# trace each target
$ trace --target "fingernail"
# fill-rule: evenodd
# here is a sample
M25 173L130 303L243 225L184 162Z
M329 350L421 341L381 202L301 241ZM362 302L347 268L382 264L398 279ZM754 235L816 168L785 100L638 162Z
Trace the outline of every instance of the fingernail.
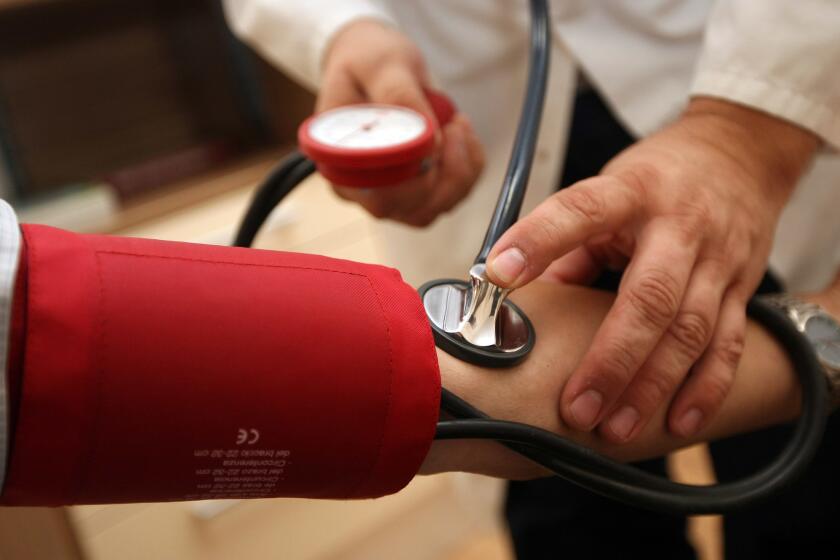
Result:
M570 411L576 422L582 427L591 428L594 423L600 411L603 400L601 393L590 389L579 395L572 403L570 407Z
M703 418L703 413L697 408L692 408L682 416L678 423L678 428L683 436L689 436L694 434L699 428Z
M513 283L521 274L525 270L526 261L525 256L520 249L514 247L504 251L489 264L494 275L504 283Z
M621 439L625 440L630 436L640 417L639 413L633 406L623 406L609 419L609 427L612 432Z

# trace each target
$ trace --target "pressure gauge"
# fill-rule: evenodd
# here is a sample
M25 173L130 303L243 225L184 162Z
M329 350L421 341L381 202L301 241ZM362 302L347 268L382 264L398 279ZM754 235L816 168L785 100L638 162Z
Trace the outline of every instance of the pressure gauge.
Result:
M340 107L314 115L302 123L298 132L300 150L315 162L320 173L329 180L339 185L354 187L380 187L398 184L421 173L434 150L437 124L427 116L406 107L375 104L360 104ZM454 107L447 97L427 90L427 95L435 111L438 122L444 125L453 117Z

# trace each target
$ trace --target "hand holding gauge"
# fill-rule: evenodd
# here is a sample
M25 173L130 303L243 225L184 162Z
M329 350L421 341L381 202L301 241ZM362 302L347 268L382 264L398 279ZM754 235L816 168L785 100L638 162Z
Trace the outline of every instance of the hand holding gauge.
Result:
M455 134L459 119L466 123L453 104L444 94L427 89L423 91L424 100L433 116L399 105L356 103L316 113L303 122L298 129L299 151L292 152L277 167L258 190L235 237L234 246L251 246L261 226L271 211L294 187L317 169L333 186L338 195L348 200L356 201L376 217L386 217L416 226L428 225L442 212L447 211L467 194L477 176L467 172L467 179L451 170L475 165L475 157L480 158L480 146L474 144L479 153L467 161L458 159L458 144L448 143L445 136ZM438 149L440 136L444 136L442 149Z
M409 38L391 26L370 20L360 20L347 25L333 39L325 57L316 109L318 114L310 122L315 129L301 129L300 144L304 153L314 160L340 197L358 203L376 218L385 218L420 227L429 225L440 215L450 210L470 192L483 168L482 148L466 116L457 112L450 101L429 89L430 82L421 53ZM397 167L380 172L368 167L363 173L358 166L372 164L377 167L384 162ZM377 112L376 105L390 107L385 113L373 117L364 107ZM342 131L353 134L354 127L368 128L345 138ZM322 135L321 124L329 132L327 136ZM334 149L346 148L355 152Z
M326 111L312 116L299 127L298 138L301 151L316 163L318 171L332 183L348 187L375 188L397 185L413 179L434 165L433 161L438 125L445 127L451 122L456 111L451 101L442 94L428 90L426 94L435 111L436 121L423 114L405 107L381 104L354 104Z

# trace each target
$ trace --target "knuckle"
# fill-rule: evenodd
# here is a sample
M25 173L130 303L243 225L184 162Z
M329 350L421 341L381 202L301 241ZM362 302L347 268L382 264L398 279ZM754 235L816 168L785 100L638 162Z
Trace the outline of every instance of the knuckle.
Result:
M723 402L731 387L734 377L734 369L724 368L715 368L705 373L702 382L698 383L697 392L699 398L707 408Z
M620 342L613 342L601 355L599 373L604 383L612 387L619 386L624 386L636 371L638 363L637 359L633 352L628 347L626 343Z
M691 208L684 211L676 224L678 234L681 235L684 242L690 243L696 240L705 238L712 227L710 219L705 213L706 212L695 205L691 205Z
M705 314L692 311L681 311L676 317L670 328L670 334L679 345L684 349L685 353L691 356L696 356L700 355L706 346L711 335L712 329L711 321Z
M555 204L559 206L560 214L570 214L583 221L591 223L597 226L602 225L607 222L607 206L605 198L600 194L590 189L571 189L562 192L553 198Z
M755 219L749 219L743 225L745 238L752 243L757 243L766 236L766 229L763 220Z
M728 241L726 251L727 260L730 265L741 265L745 263L749 260L754 247L748 235L742 232L736 232L732 233Z
M534 227L531 234L537 244L542 242L550 246L556 244L562 237L562 230L554 220L547 213L540 213L533 216L533 221L531 222Z
M729 337L714 346L713 352L715 357L726 366L728 371L734 371L737 367L743 353L745 341L743 333Z
M538 208L528 216L512 226L506 234L516 238L518 247L530 256L539 255L560 243L563 236L563 231L553 218L550 209L544 205Z
M659 371L654 371L639 378L635 381L634 396L640 410L651 412L662 402L667 399L674 390L674 384L671 378L663 372Z
M730 262L730 255L724 250L715 250L706 252L702 257L702 263L710 280L722 284L728 281L732 266Z
M663 181L663 173L657 166L649 163L638 163L624 168L616 174L617 178L634 191L642 194L650 189L656 189Z
M690 228L706 230L719 227L722 229L724 226L722 222L718 217L719 213L714 210L717 205L719 205L719 201L715 201L709 193L703 189L693 188L683 194L676 203L675 211L685 222Z
M671 273L663 269L652 269L639 280L636 284L628 287L625 298L646 324L659 328L663 328L669 323L676 313L679 305L678 292L678 284Z

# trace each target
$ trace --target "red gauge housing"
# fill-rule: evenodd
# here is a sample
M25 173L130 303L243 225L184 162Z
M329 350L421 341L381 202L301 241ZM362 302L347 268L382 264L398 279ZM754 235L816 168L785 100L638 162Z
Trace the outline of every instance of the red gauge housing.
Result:
M329 181L342 186L365 188L377 188L395 185L410 179L423 172L427 161L434 151L438 122L442 127L450 122L455 112L454 104L442 93L426 90L427 96L436 116L437 123L427 116L403 107L377 104L363 104L342 107L311 116L302 123L298 131L298 139L300 150L316 163L317 170ZM404 141L385 146L367 147L343 147L321 141L312 132L313 125L332 112L345 111L349 108L372 108L397 109L404 113L409 112L416 118L421 119L425 126L420 134Z

